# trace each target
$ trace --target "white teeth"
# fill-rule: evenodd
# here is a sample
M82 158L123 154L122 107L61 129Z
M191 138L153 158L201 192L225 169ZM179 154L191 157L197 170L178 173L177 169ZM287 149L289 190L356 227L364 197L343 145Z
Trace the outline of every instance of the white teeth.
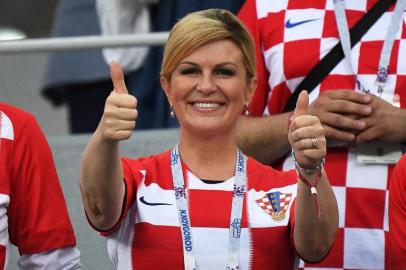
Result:
M194 107L195 106L202 109L211 109L216 108L220 106L218 103L209 103L197 102L199 103L194 103Z

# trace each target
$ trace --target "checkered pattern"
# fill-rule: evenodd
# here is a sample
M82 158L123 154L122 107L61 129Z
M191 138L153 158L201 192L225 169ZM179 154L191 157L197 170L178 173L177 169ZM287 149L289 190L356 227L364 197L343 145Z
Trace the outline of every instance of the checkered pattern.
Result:
M271 194L267 194L263 197L257 200L256 201L260 207L266 211L267 213L271 215L277 212L282 212L284 213L287 209L290 203L292 196L292 194L288 194L280 193L279 191L279 200L275 199L271 199L271 202L269 199L271 196ZM279 210L275 210L273 206L271 205L275 205L276 204L275 208L279 208Z
M174 194L172 175L170 164L170 150L158 155L137 159L122 158L124 179L126 186L125 210L118 227L103 233L107 238L108 252L117 269L184 269L182 241L178 211ZM295 171L279 172L248 157L247 162L247 182L242 211L241 228L238 232L240 236L239 270L253 269L286 270L296 269L297 263L292 242L294 222L294 207L297 190L297 175ZM188 204L193 237L193 253L196 257L197 269L224 269L227 264L229 246L230 218L235 177L218 184L206 184L186 168L186 164L182 163L189 200ZM279 220L272 219L257 203L258 200L272 194L286 194L284 201L284 218ZM166 205L147 205L144 201L164 203Z
M249 108L251 115L269 115L281 113L291 94L314 65L339 42L332 0L247 0L240 12L239 16L251 31L257 46L257 57L258 87ZM334 246L325 260L318 264L309 264L301 262L301 269L384 269L388 262L385 252L385 246L388 230L388 192L387 188L388 166L361 164L357 162L355 150L347 147L330 148L328 150L325 167L337 198L339 209L339 231ZM381 49L393 12L393 5L363 37L361 41L352 50L352 68L346 60L342 60L310 95L311 102L322 92L327 90L356 88L354 73L356 73L363 87L368 89L373 93L377 93L376 75ZM384 92L400 94L401 108L406 107L406 61L399 61L406 58L406 15L405 15L395 41L390 60L388 82ZM346 10L349 27L353 26L365 12L375 4L376 0L361 0L353 1L345 0ZM294 162L289 157L284 163L284 169L294 168ZM285 27L288 21L295 26Z

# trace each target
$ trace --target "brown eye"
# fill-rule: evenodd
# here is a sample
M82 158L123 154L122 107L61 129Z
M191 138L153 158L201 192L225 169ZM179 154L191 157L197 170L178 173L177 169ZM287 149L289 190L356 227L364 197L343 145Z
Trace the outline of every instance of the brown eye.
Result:
M235 75L235 72L233 70L225 68L220 68L216 70L216 73L217 75L229 77Z
M200 72L199 69L195 68L185 68L180 70L180 74L183 75L198 74Z

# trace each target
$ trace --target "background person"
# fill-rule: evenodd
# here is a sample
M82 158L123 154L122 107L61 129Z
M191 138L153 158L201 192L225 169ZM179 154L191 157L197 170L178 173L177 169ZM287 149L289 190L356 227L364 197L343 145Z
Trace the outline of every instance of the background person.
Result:
M130 138L137 119L137 99L128 94L121 69L115 62L111 63L111 73L114 89L107 100L103 117L85 150L81 166L81 190L87 216L94 227L107 237L110 256L118 269L138 268L143 269L194 269L224 269L227 265L231 269L293 269L296 252L306 259L313 261L321 259L328 251L336 232L338 219L336 202L328 181L322 169L322 160L325 155L324 131L317 117L308 115L308 96L305 92L300 96L288 136L297 159L298 171L302 181L297 182L297 175L294 171L280 172L246 157L236 147L236 124L256 85L254 48L250 35L233 14L222 10L212 9L190 14L178 22L171 32L166 46L160 81L180 123L180 144L170 151L146 158L135 159L123 158L120 163L119 141ZM303 181L314 181L318 192L321 219L317 214L310 188Z
M389 205L389 245L390 269L395 270L406 269L406 233L404 229L406 222L406 156L403 156L401 160L397 164L392 173L390 182Z
M17 108L4 103L0 103L0 269L5 269L9 254L10 243L17 247L21 255L18 264L21 269L81 269L79 251L75 248L76 242L73 229L70 221L50 149L44 136L33 116Z
M110 92L106 90L112 87L109 75L109 69L103 58L101 49L93 49L91 50L76 50L50 53L44 80L41 91L44 97L54 105L59 106L63 105L67 107L68 120L70 133L76 134L81 133L90 133L94 132L103 113L104 103ZM60 0L53 24L51 36L56 37L89 36L98 36L101 32L96 11L96 0Z
M395 95L400 96L400 105L403 109L406 105L406 63L401 60L406 51L406 31L404 8L399 10L401 20L393 25L400 28L395 31L388 29L396 12L393 4L351 50L351 64L346 57L332 71L310 94L309 114L318 116L325 130L328 146L326 171L336 196L340 212L339 231L333 248L325 260L318 265L302 263L301 267L308 267L312 269L326 268L351 269L384 269L388 267L387 247L388 217L386 209L388 194L388 167L392 166L384 163L387 158L394 162L398 159L383 155L389 147L391 151L395 149L399 158L401 151L400 146L388 145L394 143L404 143L406 139L406 111L396 107ZM249 105L251 117L242 117L238 127L239 144L242 150L264 163L271 163L282 157L282 169L287 170L295 165L287 155L290 147L287 138L290 113L282 113L292 93L314 65L340 41L337 25L347 21L350 29L377 1L342 1L324 0L307 2L286 0L280 1L247 0L238 15L253 34L257 50L257 61L258 86ZM384 41L391 31L395 34L394 44L389 53L389 62L387 82L383 87L383 93L378 93L377 73ZM346 16L337 23L336 18L337 5L343 5ZM363 146L367 141L380 144ZM368 94L362 93L361 89L368 90Z

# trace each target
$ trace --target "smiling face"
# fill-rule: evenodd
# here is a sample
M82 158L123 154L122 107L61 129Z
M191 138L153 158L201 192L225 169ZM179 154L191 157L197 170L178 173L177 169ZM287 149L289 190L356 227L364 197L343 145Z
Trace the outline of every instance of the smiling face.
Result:
M190 129L190 131L205 132L208 134L219 132L234 131L237 120L243 110L256 86L256 79L248 79L242 53L239 47L229 40L219 40L204 45L196 49L182 60L179 63L169 79L161 78L161 83L179 121L182 128Z

